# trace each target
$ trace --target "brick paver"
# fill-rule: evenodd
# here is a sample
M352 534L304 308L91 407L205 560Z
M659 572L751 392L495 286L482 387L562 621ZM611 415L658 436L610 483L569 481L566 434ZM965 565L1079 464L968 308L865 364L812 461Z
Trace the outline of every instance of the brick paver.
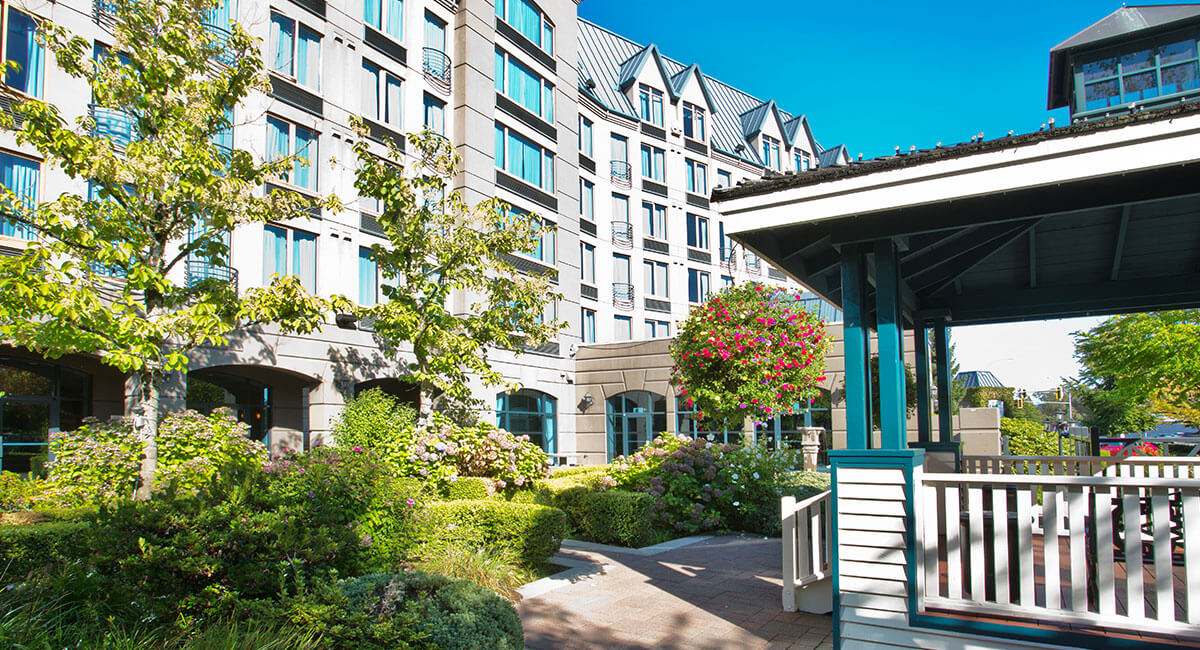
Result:
M780 539L724 535L652 556L566 550L560 554L567 559L593 561L604 568L558 589L525 600L518 605L525 631L527 647L535 649L592 649L709 648L718 650L773 648L816 649L832 648L831 616L783 612L781 606L781 563Z

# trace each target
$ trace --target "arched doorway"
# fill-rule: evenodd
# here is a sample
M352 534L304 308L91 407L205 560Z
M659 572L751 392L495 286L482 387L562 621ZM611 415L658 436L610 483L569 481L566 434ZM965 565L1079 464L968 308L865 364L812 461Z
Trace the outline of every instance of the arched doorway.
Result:
M205 369L190 372L187 378L186 407L207 415L217 408L224 407L231 409L236 415L237 419L250 427L249 438L269 444L269 431L272 424L271 410L272 400L271 387L264 383L253 379Z
M408 406L419 412L421 399L420 388L418 384L403 379L391 378L377 378L357 383L354 387L353 396L356 397L364 391L376 388L393 397L401 404Z
M524 389L513 393L498 393L497 398L497 426L517 435L528 435L532 443L536 444L548 453L557 453L557 442L556 399L551 395L535 390Z
M666 405L666 396L646 391L628 391L614 396L607 400L607 443L609 459L633 453L653 439L654 435L667 430Z
M832 425L831 404L831 393L824 389L820 389L819 394L805 405L797 405L796 413L777 416L769 421L756 427L757 435L766 439L768 446L773 449L781 448L797 450L801 449L802 428L822 428L824 432L821 437L822 458L830 446Z
M91 375L51 363L25 358L3 355L0 359L0 462L0 470L23 474L31 472L40 473L47 455L49 433L53 431L73 430L79 427L83 418L91 414Z
M235 411L239 420L250 426L249 436L264 443L276 454L284 449L307 449L309 445L309 391L320 383L316 378L279 366L241 365L224 365L199 368L188 373L187 406L201 412L209 412L216 407L225 406Z
M716 443L727 444L736 444L742 442L743 434L740 425L724 422L710 418L699 419L694 405L688 406L687 399L676 395L677 434L695 438L703 438Z

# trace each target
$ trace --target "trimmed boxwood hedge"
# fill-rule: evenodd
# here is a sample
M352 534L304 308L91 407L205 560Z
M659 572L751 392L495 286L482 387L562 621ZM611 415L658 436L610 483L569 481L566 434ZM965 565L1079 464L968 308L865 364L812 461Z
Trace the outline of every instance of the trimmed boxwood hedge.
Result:
M54 521L45 523L0 526L0 575L6 580L22 577L31 571L50 565L86 556L88 551L84 541L89 524L81 521Z
M419 544L429 548L452 546L463 548L503 548L513 551L522 562L528 565L541 565L557 552L568 529L567 515L559 509L536 504L513 502L496 499L431 502L416 515L417 537Z
M479 500L486 499L493 495L493 487L494 483L491 479L480 477L460 477L448 484L445 490L446 499L451 501L460 500Z
M578 468L583 471L557 472L549 478L536 481L531 492L525 497L539 504L556 507L567 513L574 535L590 541L632 547L641 547L671 537L653 523L654 498L647 494L617 489L601 490L598 483L604 475L604 466L594 468Z

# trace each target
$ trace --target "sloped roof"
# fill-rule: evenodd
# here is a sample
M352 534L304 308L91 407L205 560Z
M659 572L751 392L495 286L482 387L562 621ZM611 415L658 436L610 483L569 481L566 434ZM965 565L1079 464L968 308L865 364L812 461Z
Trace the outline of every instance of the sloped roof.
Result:
M628 89L635 81L648 62L653 62L658 69L664 81L672 101L678 100L678 94L670 82L671 76L664 67L662 58L655 44L650 44L621 64L619 88L623 91Z
M967 371L958 373L955 377L955 381L960 381L964 387L968 388L983 387L1006 387L995 376L991 371Z
M1169 30L1190 22L1200 21L1200 4L1180 4L1172 5L1122 7L1051 49L1050 74L1048 96L1048 108L1053 109L1069 105L1067 69L1069 62L1068 52L1105 45L1114 41L1128 39L1130 35Z
M822 168L846 165L850 164L851 160L848 149L844 143L831 148L821 150L818 155L818 167Z
M676 97L681 97L689 79L694 75L697 79L710 111L715 112L716 107L703 74L697 64L692 64L680 72L670 78L670 83Z
M805 115L799 115L786 122L784 126L785 136L790 144L794 145L797 137L800 133L800 128L803 127L804 135L814 147L814 152L818 152L822 150L814 137L809 123Z
M623 91L622 84L636 67L639 72L650 59L662 66L664 75L669 81L667 91L675 98L688 77L686 73L691 69L702 81L702 87L711 103L710 130L710 143L713 149L762 167L761 153L747 143L741 116L769 103L700 72L699 66L685 64L660 54L655 46L643 46L584 19L580 19L578 34L578 63L580 90L609 111L637 120L637 111ZM781 125L793 120L795 115L776 108Z

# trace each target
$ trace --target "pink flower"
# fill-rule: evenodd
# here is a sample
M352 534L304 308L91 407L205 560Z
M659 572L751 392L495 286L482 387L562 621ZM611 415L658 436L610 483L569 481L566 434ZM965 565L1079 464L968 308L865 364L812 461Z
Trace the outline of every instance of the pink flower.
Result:
M407 498L405 502L407 506L411 506L410 507L415 505L415 500L412 498Z

